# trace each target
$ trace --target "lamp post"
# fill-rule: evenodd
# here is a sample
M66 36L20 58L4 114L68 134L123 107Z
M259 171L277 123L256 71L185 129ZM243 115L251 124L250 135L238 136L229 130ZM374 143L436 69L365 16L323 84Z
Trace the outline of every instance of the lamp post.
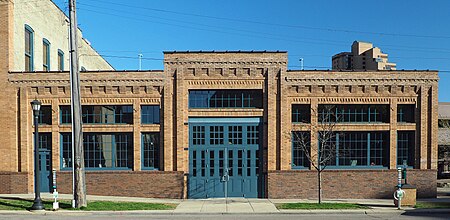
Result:
M41 102L37 100L33 100L31 103L34 119L34 126L35 130L34 141L34 175L35 185L34 183L35 191L35 198L32 206L30 210L35 211L44 210L44 206L41 199L40 194L40 174L39 165L40 167L39 160L39 142L38 125L38 121L41 104Z

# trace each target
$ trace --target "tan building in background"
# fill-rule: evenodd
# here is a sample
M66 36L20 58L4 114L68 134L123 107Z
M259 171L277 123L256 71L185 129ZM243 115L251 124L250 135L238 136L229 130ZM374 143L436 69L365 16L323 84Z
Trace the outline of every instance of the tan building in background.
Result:
M396 70L396 63L388 63L388 54L382 53L380 48L374 47L372 43L359 41L354 41L351 48L351 52L342 52L337 54L332 57L332 69L335 70Z
M336 139L331 140L347 153L335 157L323 175L324 198L391 198L397 182L397 166L408 167L408 183L417 186L418 197L436 197L438 71L304 71L287 69L288 55L287 51L165 51L164 56L164 70L140 71L87 71L81 73L81 96L87 191L90 195L130 196L168 198L199 198L224 197L226 185L229 197L262 198L316 198L316 174L293 136L299 133L309 136L311 152L317 145L317 126L327 105L343 120L336 120ZM0 1L0 17L6 17L0 23L0 48L0 118L2 125L0 129L0 193L31 193L33 189L33 134L31 101L38 98L42 103L39 131L39 137L42 191L49 191L51 169L57 170L58 189L62 193L72 193L72 173L70 93L69 72L56 70L51 62L49 71L42 71L36 66L45 66L36 58L33 62L37 69L19 69L30 56L26 47L15 46L16 42L26 42L27 36L13 33L27 31L25 24L16 26L13 3ZM97 56L91 56L85 63L86 70L107 68L105 60L93 61ZM43 47L42 40L34 37L34 48ZM38 35L52 42L58 41L43 32ZM33 23L30 27L37 33L41 26ZM56 49L59 45L51 43L51 48ZM15 60L23 60L22 64L16 64Z

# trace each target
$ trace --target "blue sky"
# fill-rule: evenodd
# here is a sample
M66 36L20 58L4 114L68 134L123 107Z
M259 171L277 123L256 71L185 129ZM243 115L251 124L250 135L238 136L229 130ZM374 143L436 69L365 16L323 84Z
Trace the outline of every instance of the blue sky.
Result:
M143 53L142 69L163 69L162 51L169 50L287 50L289 55L289 69L300 69L299 58L303 58L305 69L326 69L331 67L331 56L336 53L349 50L353 40L369 41L389 55L389 61L397 63L398 69L431 69L440 71L439 101L450 102L450 1L444 0L429 1L407 0L392 1L388 0L367 1L355 0L338 1L330 0L301 1L297 0L220 0L135 0L131 1L119 0L77 0L79 26L83 30L83 34L102 55L117 69L138 69L138 54ZM66 0L53 0L62 10L67 12Z

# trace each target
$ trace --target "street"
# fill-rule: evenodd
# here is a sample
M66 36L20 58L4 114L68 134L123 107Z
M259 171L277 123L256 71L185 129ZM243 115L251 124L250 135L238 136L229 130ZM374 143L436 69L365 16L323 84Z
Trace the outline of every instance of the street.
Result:
M365 214L361 213L349 214L325 214L327 213L319 214L256 214L258 215L250 214L217 214L209 215L211 214L168 215L155 214L127 213L119 212L117 213L74 213L28 214L0 214L0 219L21 219L26 220L30 219L37 220L41 219L56 220L78 220L97 219L101 220L112 219L141 220L139 219L156 219L160 220L173 219L191 219L195 220L208 219L220 220L224 219L236 219L243 220L241 219L258 220L270 220L275 219L279 220L298 219L334 219L338 220L357 219L449 219L450 213L420 213L416 212L394 213L377 213Z

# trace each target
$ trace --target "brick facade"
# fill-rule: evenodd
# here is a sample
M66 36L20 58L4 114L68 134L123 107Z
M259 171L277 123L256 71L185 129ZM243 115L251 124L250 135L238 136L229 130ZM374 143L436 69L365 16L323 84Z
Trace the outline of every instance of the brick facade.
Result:
M117 196L134 197L157 198L166 198L179 199L183 198L183 191L184 177L183 172L167 171L169 172L153 171L104 171L100 172L96 171L86 171L86 190L88 195L98 195ZM58 187L58 191L61 193L72 194L72 172L63 171L57 173Z
M393 193L396 189L397 170L325 170L322 174L322 187L324 199L344 199L348 198L355 199L370 199L374 198L385 199L391 199ZM317 199L317 172L313 171L292 171L270 171L268 174L268 198L277 199L285 198L288 199ZM436 184L436 170L419 170L408 170L407 176L409 184L417 187L417 196L420 198L435 198L437 193Z
M397 166L396 136L398 131L415 131L416 137L414 169L410 175L413 185L416 177L420 197L435 197L435 174L437 166L437 124L438 76L437 71L287 71L288 53L283 51L194 51L178 52L164 52L164 70L142 71L93 71L80 73L82 105L133 105L133 124L84 124L83 132L132 132L133 142L133 166L127 171L100 170L95 172L88 171L86 177L88 194L155 197L186 198L186 177L189 172L189 117L213 117L220 118L261 117L262 132L263 170L268 173L268 183L264 190L271 198L290 197L290 190L297 193L292 197L301 198L314 197L315 177L313 171L292 171L292 143L290 135L292 131L309 131L312 137L312 145L317 146L318 117L311 114L311 124L292 124L291 113L292 104L307 104L311 106L311 113L316 112L320 104L380 104L389 105L390 119L388 123L344 123L336 126L339 131L384 131L389 133L389 165L383 170L348 170L326 171L331 181L341 180L329 186L339 187L354 182L349 180L361 180L355 198L386 197L396 181L393 177ZM13 34L17 22L14 18L14 6L10 1L0 0L0 27L0 120L2 124L0 128L0 192L33 192L33 136L32 115L30 103L33 99L38 99L45 105L51 106L52 125L39 125L39 131L51 133L52 168L58 171L60 191L69 193L71 188L70 172L61 171L61 133L71 132L71 125L60 123L60 105L70 105L70 84L68 71L32 72L23 72L15 67L14 60L23 60L23 49L13 47L16 42L24 42L23 38ZM215 90L234 89L239 90L248 89L261 90L263 108L234 108L188 109L188 95L190 89ZM141 136L142 132L159 132L161 139L159 171L141 171ZM161 124L141 124L141 105L160 105ZM398 104L415 104L415 123L397 123L397 108ZM373 184L368 179L380 182L381 187L370 188ZM342 191L340 197L352 196L348 191ZM296 191L299 186L309 190Z

